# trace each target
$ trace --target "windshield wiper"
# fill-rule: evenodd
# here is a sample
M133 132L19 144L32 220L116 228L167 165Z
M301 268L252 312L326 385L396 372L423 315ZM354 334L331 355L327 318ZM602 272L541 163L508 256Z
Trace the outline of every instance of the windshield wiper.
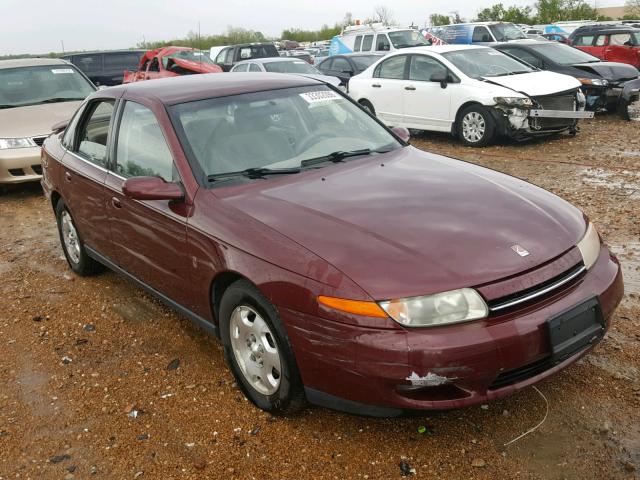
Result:
M261 167L257 168L250 168L240 171L230 172L208 175L207 180L211 182L228 179L236 177L243 176L253 179L260 178L270 175L291 174L295 174L301 172L300 168L292 168L272 169Z
M0 109L14 108L18 106L17 105L3 104L4 105L0 105Z
M374 153L385 153L391 150L372 150L368 148L363 149L350 151L336 151L326 155L318 157L305 160L301 161L301 166L305 167L327 162L337 163L341 162L346 158L364 155L368 155Z
M36 103L55 103L69 101L79 101L84 100L84 97L74 98L76 97L57 97L49 99Z

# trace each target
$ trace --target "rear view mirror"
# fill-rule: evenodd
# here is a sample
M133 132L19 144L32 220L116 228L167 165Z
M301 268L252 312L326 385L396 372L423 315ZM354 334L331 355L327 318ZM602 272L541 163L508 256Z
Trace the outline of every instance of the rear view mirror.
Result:
M122 189L125 196L135 200L183 200L184 194L180 186L175 183L170 183L159 177L151 176L141 176L127 179L123 184Z
M410 139L410 133L408 129L404 127L400 127L398 126L391 129L400 139L406 143L408 143Z

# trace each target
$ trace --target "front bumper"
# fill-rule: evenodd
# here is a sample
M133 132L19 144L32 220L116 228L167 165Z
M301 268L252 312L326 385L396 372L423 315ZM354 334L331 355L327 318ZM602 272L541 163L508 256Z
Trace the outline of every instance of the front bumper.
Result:
M555 373L587 353L587 348L559 364L546 367L544 362L550 355L550 345L545 320L596 295L609 328L611 315L622 298L623 286L620 268L616 259L603 247L597 262L580 281L567 290L509 313L493 316L485 320L435 328L381 330L344 324L284 309L280 311L292 343L309 401L333 408L366 415L393 416L408 410L459 408L502 398ZM519 376L513 383L496 387L498 377L517 371L531 371L531 376ZM427 388L411 389L412 378L431 380ZM448 384L437 385L439 379L446 379Z
M21 183L26 182L39 181L42 173L41 162L41 147L29 147L24 148L0 150L0 183Z

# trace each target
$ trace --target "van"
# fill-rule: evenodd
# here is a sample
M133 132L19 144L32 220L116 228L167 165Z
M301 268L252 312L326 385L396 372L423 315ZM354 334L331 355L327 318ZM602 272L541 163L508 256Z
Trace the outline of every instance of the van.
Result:
M143 50L119 50L112 51L85 52L67 55L62 58L72 63L76 66L97 86L111 86L123 83L124 70L135 70L141 57L146 52Z
M341 34L333 37L329 50L329 56L359 52L390 52L409 47L422 46L431 45L418 30L410 28L399 28L386 26L380 22L375 24L359 25L345 27Z
M446 25L433 28L432 33L448 44L487 44L525 39L527 38L523 31L519 27L512 23L498 22L476 22L474 23L467 23Z

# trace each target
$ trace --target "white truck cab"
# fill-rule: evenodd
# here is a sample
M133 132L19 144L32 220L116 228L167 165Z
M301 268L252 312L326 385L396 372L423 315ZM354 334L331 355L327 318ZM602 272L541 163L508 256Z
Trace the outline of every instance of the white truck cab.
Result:
M387 26L381 23L375 23L371 24L348 26L344 28L343 32L332 39L329 51L329 55L347 54L357 52L392 52L403 48L428 45L430 44L419 31L411 28L400 28Z

